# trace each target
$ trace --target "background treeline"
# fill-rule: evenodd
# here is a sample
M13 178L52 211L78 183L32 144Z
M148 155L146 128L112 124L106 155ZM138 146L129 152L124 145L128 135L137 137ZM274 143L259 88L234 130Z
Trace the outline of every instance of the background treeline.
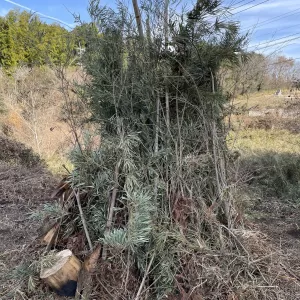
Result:
M234 96L239 95L243 95L247 93L257 92L265 90L282 89L289 89L293 87L293 82L299 78L300 72L300 65L295 59L286 57L282 55L272 55L272 56L260 54L254 52L240 53L240 63L233 66L228 66L228 64L223 65L219 72L220 85L225 89L225 91Z
M76 51L80 45L85 45L80 34L81 30L77 27L71 31L69 31L58 24L48 24L44 22L35 14L29 12L17 10L12 10L5 16L0 18L0 67L7 68L19 66L39 66L47 64L52 64L73 63L76 56Z
M58 24L53 23L49 24L44 22L35 14L29 12L17 10L12 10L5 16L0 18L0 67L6 69L19 66L26 66L30 67L46 65L71 65L76 64L79 52L78 49L86 46L87 33L93 27L88 24L82 24L77 26L72 30L68 30ZM219 75L219 80L220 84L227 93L234 96L263 90L278 89L287 89L291 87L294 79L299 77L299 65L294 59L283 56L274 55L270 56L252 52L239 53L240 63L229 66L227 62L220 68Z

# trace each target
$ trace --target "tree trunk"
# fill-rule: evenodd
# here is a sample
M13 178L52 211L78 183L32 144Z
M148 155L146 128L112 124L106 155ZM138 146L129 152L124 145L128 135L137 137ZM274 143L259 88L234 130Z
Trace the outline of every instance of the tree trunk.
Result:
M81 268L81 264L77 257L74 256L70 250L64 250L60 252L55 256L55 261L51 267L48 267L41 270L40 277L42 279L52 288L56 291L58 295L72 297L74 297L76 292L77 283L79 272Z

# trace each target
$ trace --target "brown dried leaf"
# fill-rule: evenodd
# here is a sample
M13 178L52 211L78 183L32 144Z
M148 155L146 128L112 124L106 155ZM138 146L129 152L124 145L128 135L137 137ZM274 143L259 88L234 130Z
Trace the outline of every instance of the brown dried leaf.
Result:
M90 255L84 262L84 269L90 273L93 272L96 268L98 260L100 255L101 249L101 245L99 244Z

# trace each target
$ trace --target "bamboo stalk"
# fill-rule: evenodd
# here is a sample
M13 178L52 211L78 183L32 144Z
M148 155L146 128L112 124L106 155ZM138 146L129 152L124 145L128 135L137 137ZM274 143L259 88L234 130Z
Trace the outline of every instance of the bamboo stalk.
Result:
M93 247L88 230L87 225L83 212L79 195L79 191L76 192L74 191L75 196L77 201L77 203L79 210L83 226L87 240L89 245L90 251L94 250L93 249Z
M143 289L145 284L146 279L148 275L152 264L155 256L154 253L150 261L146 271L143 278L137 294L135 298L135 300L139 300Z
M215 94L215 81L214 76L212 70L210 71L211 75L212 89L212 93Z
M166 147L169 148L170 146L170 139L169 134L171 137L170 124L170 103L169 94L168 83L166 79L167 77L167 71L165 74L165 78L166 82L165 83L165 95L166 115L166 125L167 129L166 138ZM164 28L165 47L165 51L167 50L168 44L168 16L169 4L169 0L165 0L164 3L164 24L163 28ZM170 172L169 168L169 164L167 162L166 167L166 180L167 184L166 191L166 196L168 200L169 198L169 212L171 213L170 193L169 186L168 181L169 183L169 172Z
M115 182L111 197L110 204L108 212L108 217L106 225L105 233L103 234L107 234L109 231L110 233L112 223L113 215L116 200L118 189L119 167L117 162L115 169ZM103 248L102 257L103 260L107 259L106 258L107 252L107 248L104 244Z
M169 0L165 0L164 5L164 28L165 44L166 49L168 45L168 26L169 10Z
M155 137L154 150L155 156L158 152L159 132L160 114L160 101L159 92L157 96L156 107L156 122ZM155 178L154 186L154 190L155 200L157 200L158 190L159 175L157 174Z
M167 87L165 93L166 110L166 122L168 134L170 131L170 109L169 96L169 92Z
M151 47L150 47L152 43L151 36L150 20L149 15L148 15L146 19L146 34L148 46L149 55L149 59L151 56Z
M155 142L154 151L156 155L158 153L158 149L159 133L159 128L160 112L160 101L159 94L157 95L156 108L156 123L155 138Z
M140 38L143 39L143 31L141 15L137 0L132 0L133 8L134 8L135 16L136 20L139 33Z

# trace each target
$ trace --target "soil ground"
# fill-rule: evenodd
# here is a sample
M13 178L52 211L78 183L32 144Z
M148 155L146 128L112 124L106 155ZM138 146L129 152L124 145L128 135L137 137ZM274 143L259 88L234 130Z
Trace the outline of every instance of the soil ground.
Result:
M0 240L0 299L14 299L14 295L18 294L17 287L14 281L11 277L12 271L21 261L27 254L27 248L34 240L37 236L40 223L30 218L30 212L38 209L50 200L51 191L55 185L56 181L50 173L46 169L42 162L38 160L35 155L21 144L8 140L0 136ZM2 161L4 157L9 158L7 162ZM9 292L14 292L9 296L4 296ZM20 299L22 298L20 293Z
M255 224L259 230L266 234L273 245L281 251L285 260L291 268L292 275L299 279L300 277L300 215L299 206L274 198L271 198L257 205L253 213L257 212L261 215L254 219ZM300 289L297 295L300 300Z

